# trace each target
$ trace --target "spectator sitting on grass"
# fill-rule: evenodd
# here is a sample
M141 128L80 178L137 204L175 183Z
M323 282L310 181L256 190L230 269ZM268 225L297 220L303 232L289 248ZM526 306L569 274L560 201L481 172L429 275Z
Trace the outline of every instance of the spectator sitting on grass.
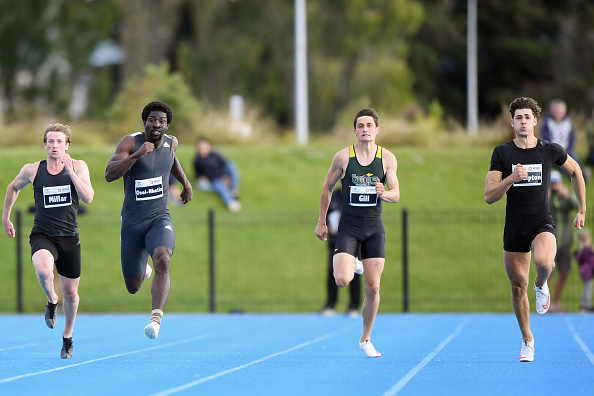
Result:
M196 179L196 187L202 191L214 191L219 195L228 209L233 212L237 212L241 209L241 205L238 200L240 175L238 170L234 163L227 160L220 154L212 150L211 142L205 136L198 139L196 147L196 154L193 163Z

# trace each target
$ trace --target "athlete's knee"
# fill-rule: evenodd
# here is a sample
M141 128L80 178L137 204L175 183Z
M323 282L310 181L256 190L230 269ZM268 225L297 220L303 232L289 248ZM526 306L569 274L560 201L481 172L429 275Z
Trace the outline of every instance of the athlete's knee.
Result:
M125 281L126 288L127 290L130 294L134 294L139 291L142 284L142 278L133 278L135 279L126 278Z
M535 260L535 262L536 268L539 273L543 273L550 274L553 270L555 268L555 264L554 261L549 259L550 260Z
M68 288L62 290L63 297L65 302L68 303L72 303L76 301L78 297L78 293L77 288Z
M514 296L518 296L524 294L528 293L527 292L528 287L527 282L524 281L510 280L510 284L513 297Z
M166 248L156 249L153 255L153 265L156 273L165 273L169 272L171 256L172 255L170 250Z
M335 282L337 286L343 288L349 285L349 284L352 280L352 277L345 276L342 274L340 274L334 273Z
M365 292L366 296L379 296L380 287L379 284L373 284L369 285L366 285L365 288Z
M44 267L38 266L40 267L36 267L36 273L38 278L42 281L48 280L53 278L53 269L49 269L48 267Z

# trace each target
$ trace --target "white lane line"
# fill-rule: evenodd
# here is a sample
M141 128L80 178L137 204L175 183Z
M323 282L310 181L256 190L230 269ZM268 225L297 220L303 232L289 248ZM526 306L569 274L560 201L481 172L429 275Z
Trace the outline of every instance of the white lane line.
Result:
M38 375L50 373L66 369L80 366L101 361L120 357L143 352L155 350L168 347L203 339L208 337L210 335L202 335L196 337L185 339L180 341L163 344L148 348L103 357L61 367L41 371L33 372L12 377L0 379L0 384L16 380Z
M217 378L234 372L281 355L291 352L335 336L342 331L338 331L314 339L284 350L279 352L274 353L250 362L224 371L216 373L204 378L173 388L155 394L152 396L161 396L170 395L187 389Z
M570 330L574 338L583 351L589 359L593 365L594 363L594 355L579 335L570 321L569 318L566 318Z
M54 341L47 341L43 342L38 342L25 344L8 347L2 348L0 348L0 352L9 351L7 350L24 349L30 347L47 344L54 343Z
M399 392L415 375L437 355L440 351L460 333L467 323L469 319L466 319L457 327L455 331L451 334L443 341L428 355L414 368L409 372L402 378L390 389L384 393L384 396L392 396Z

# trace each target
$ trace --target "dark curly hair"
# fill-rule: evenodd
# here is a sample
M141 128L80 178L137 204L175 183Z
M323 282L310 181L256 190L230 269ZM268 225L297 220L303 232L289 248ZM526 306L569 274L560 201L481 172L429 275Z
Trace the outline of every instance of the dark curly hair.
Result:
M509 107L510 115L511 113L512 119L515 115L515 111L519 109L531 109L534 117L540 116L541 110L538 104L534 99L527 97L520 97L512 101Z
M149 114L153 111L160 111L165 113L167 117L167 123L168 125L172 122L173 116L171 108L165 103L160 101L152 101L145 106L142 112L142 117L143 123L146 123Z

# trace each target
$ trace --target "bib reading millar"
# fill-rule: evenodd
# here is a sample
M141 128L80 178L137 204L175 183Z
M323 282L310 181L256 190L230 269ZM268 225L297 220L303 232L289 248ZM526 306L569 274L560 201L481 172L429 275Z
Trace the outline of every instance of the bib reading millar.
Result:
M151 200L163 197L163 191L162 176L158 177L140 180L135 180L135 195L137 201Z
M44 208L51 208L58 207L67 206L71 205L72 201L71 192L71 185L64 185L62 186L44 187L43 190Z
M378 198L375 186L350 186L350 206L358 206L369 207L377 205L377 198Z
M526 165L523 165L526 169L528 173L528 177L518 182L513 184L514 187L535 186L540 186L542 183L542 164L530 164ZM516 165L512 165L512 174L515 169Z

